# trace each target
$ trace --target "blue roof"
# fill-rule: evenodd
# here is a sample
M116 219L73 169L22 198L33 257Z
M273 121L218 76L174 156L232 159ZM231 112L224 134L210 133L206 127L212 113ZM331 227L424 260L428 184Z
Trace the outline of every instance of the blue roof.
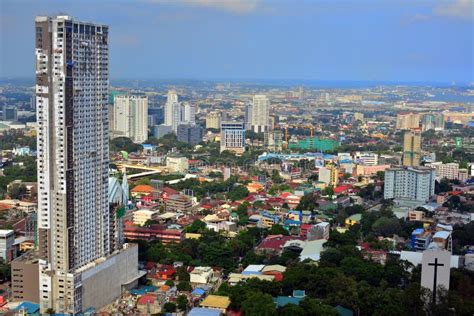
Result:
M242 271L242 273L240 274L247 275L260 275L263 273L259 271Z
M276 307L283 307L289 304L299 305L303 298L296 297L278 296L277 298L273 298L274 303L278 306Z
M424 229L422 228L418 228L414 230L413 229L412 235L417 235L423 233Z
M193 295L197 295L201 296L205 294L206 293L204 289L200 288L197 288L193 290L191 294Z
M39 304L34 303L26 301L24 302L23 302L15 308L15 311L25 310L27 313L28 314L33 314L39 312L40 307Z
M298 297L296 298L305 297L305 291L303 290L293 290L293 297Z
M220 316L220 310L207 308L194 307L188 314L188 316Z
M301 225L301 221L291 220L293 219L289 219L285 220L284 224L287 225Z

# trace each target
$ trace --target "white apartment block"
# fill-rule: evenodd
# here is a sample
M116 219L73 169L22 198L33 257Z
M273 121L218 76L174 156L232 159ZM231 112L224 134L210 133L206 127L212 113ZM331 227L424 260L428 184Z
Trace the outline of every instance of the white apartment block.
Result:
M116 136L122 136L130 138L135 143L144 143L148 138L147 120L148 118L148 99L146 96L124 95L119 95L114 98L113 130Z
M253 98L253 103L250 109L252 114L249 113L250 124L253 131L258 133L268 131L270 128L270 118L269 120L270 102L266 95L255 95Z
M385 170L384 199L401 199L414 200L424 202L428 200L434 193L436 170L428 167L397 167L395 168L390 168Z

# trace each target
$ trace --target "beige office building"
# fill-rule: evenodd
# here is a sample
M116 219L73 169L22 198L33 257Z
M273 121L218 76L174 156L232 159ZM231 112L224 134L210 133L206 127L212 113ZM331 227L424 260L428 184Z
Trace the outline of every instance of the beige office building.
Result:
M402 130L406 130L415 129L419 128L420 122L420 118L421 120L420 114L414 113L401 113L397 115L396 122L396 128Z

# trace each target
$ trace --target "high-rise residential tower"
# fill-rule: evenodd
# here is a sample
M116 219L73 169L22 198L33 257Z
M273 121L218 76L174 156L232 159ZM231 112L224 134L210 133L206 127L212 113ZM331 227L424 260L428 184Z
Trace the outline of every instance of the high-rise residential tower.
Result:
M258 133L260 132L264 132L270 129L269 113L270 109L270 102L268 98L264 95L255 95L253 98L253 103L250 110L251 114L249 112L249 119L251 123L251 127L253 131Z
M148 98L145 96L123 95L119 95L114 97L114 114L113 116L114 120L113 124L115 136L122 136L130 138L134 143L144 143L148 138L148 132L147 128L148 124L147 120L148 118Z
M421 133L416 131L414 132L405 132L404 136L403 147L403 166L419 166L421 157Z
M164 114L164 125L172 126L174 117L173 113L174 113L173 107L178 103L178 96L175 90L169 90L167 96L167 100L165 105Z
M196 123L195 119L196 113L196 109L195 105L188 103L190 102L186 102L182 105L181 114L181 122L182 124L195 125Z
M108 185L109 151L108 102L109 55L107 26L78 21L69 16L62 15L53 17L41 16L36 17L36 90L38 133L38 218L39 300L42 313L51 308L58 313L76 314L90 307L99 308L117 298L121 291L121 287L138 276L136 247L130 245L117 251L112 248ZM112 277L113 270L124 272Z

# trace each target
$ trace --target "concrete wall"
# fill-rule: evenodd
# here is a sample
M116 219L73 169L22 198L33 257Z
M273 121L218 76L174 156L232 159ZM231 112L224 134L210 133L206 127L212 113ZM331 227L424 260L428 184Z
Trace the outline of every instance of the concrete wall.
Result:
M82 303L83 310L92 307L99 309L112 302L121 296L122 290L122 286L137 279L139 275L138 266L138 246L135 244L128 244L128 248L123 250L116 255L110 257L105 261L90 269L82 273L83 298Z
M12 284L12 301L28 301L36 303L39 303L39 268L37 260L15 260L11 262Z

